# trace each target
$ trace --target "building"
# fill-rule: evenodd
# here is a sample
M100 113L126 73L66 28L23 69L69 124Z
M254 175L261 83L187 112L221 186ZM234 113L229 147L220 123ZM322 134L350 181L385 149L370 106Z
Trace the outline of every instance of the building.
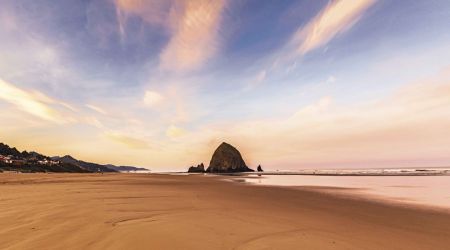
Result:
M42 160L39 160L38 163L42 165L58 165L59 163L59 161L55 161L46 159Z
M19 159L12 159L11 162L14 166L23 166L26 162L25 160Z
M6 156L0 155L0 161L5 163L10 164L12 163L11 157L10 156Z

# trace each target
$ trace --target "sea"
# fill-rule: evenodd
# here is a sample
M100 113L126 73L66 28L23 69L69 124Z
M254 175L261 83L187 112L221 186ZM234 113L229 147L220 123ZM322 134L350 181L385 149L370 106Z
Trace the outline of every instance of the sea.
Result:
M251 185L282 186L304 189L309 189L341 195L346 195L358 198L383 201L404 205L416 205L444 209L450 211L450 169L424 170L395 170L365 170L361 171L355 170L339 170L316 172L313 174L309 172L276 172L259 174L255 173L236 176L232 180Z

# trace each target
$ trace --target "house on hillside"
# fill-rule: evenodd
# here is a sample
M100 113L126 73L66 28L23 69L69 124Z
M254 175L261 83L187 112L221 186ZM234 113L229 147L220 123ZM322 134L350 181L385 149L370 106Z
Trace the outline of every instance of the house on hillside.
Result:
M19 159L12 159L11 162L14 166L23 166L26 162L25 160Z
M57 165L61 162L52 160L44 159L44 160L40 160L37 162L41 165Z
M42 160L40 160L37 162L41 165L50 165L50 161L49 161L46 159Z
M0 161L5 163L7 164L11 164L12 162L12 161L10 156L6 156L0 155Z
M40 161L35 157L32 157L25 160L25 162L29 164L36 164Z

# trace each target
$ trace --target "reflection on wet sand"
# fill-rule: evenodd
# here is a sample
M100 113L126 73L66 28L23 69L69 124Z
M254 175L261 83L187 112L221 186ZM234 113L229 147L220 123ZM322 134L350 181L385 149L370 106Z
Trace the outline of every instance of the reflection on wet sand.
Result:
M362 198L379 199L387 201L429 206L433 206L441 208L450 209L450 196L448 192L450 189L450 176L446 175L441 176L335 176L325 175L321 176L303 175L274 175L266 174L262 176L260 174L256 175L241 176L233 179L236 181L260 185L288 186L305 189L312 189L339 194L356 195Z

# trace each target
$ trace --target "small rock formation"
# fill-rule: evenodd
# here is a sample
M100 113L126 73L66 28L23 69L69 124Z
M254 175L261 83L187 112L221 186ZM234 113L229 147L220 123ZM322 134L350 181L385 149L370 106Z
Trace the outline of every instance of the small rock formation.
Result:
M206 172L213 173L219 173L242 172L252 172L255 170L248 168L243 159L240 153L236 148L231 145L227 143L223 142L215 151L210 162L210 164Z
M203 163L200 164L196 166L198 167L191 166L188 170L188 173L203 173L205 172L205 168Z
M257 170L259 172L264 172L261 166L262 165L258 165Z

